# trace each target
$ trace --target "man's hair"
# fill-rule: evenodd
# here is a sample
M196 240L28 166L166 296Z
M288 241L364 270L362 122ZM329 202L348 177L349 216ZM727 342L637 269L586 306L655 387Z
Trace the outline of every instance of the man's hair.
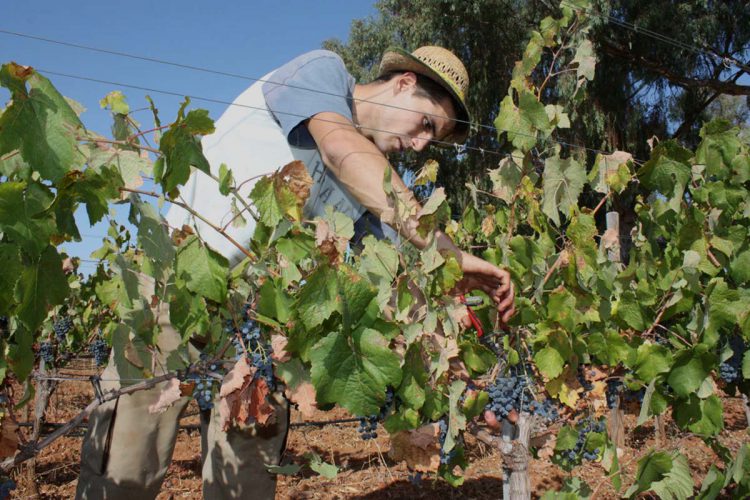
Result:
M428 77L417 73L415 73L417 80L416 84L415 95L426 98L436 104L440 104L446 98L453 102L455 109L460 109L456 104L451 94L442 86ZM388 82L393 78L404 73L404 71L393 71L382 74L372 82Z

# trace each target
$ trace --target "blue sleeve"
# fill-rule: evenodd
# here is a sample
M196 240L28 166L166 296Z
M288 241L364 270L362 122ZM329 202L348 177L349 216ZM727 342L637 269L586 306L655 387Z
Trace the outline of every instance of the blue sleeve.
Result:
M280 125L290 144L305 147L314 147L314 143L308 133L306 127L297 127L304 121L318 113L325 112L334 112L352 120L351 102L354 80L347 71L341 58L333 52L322 50L317 50L302 55L276 70L262 88L267 105Z

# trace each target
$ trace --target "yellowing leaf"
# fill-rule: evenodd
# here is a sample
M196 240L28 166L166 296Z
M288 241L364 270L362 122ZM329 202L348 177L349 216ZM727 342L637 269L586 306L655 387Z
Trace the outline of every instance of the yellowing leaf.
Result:
M415 186L425 185L429 183L433 183L436 182L439 165L437 161L431 159L426 161L422 168L419 172L414 182Z

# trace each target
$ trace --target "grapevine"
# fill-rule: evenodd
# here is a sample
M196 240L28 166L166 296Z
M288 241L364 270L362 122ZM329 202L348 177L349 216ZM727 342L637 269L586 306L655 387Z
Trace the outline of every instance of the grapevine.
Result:
M463 278L457 256L440 249L433 238L422 252L367 236L359 253L347 249L354 222L332 210L310 222L303 215L311 178L297 161L258 181L246 197L229 171L212 172L200 148L200 137L212 133L213 123L206 112L183 105L171 124L154 123L163 134L157 148L142 145L121 93L104 98L124 132L109 141L85 130L72 107L42 74L14 63L3 65L1 82L14 96L0 117L2 171L0 241L8 292L0 306L0 344L8 360L2 384L27 383L63 361L62 349L88 350L99 368L111 360L117 370L146 380L97 397L79 423L100 403L174 379L194 384L191 395L205 412L220 404L225 374L245 361L262 403L281 388L320 409L338 406L359 417L362 439L376 439L379 421L393 439L433 428L434 463L430 472L458 486L464 432L486 428L482 415L532 434L544 426L556 426L555 460L570 470L589 460L601 465L617 490L624 476L601 416L609 409L638 406L639 425L671 412L680 430L703 438L722 459L705 486L747 490L746 446L733 454L717 443L724 426L723 406L714 382L747 395L747 355L750 336L749 216L750 147L726 121L703 124L700 144L692 151L671 140L654 145L650 159L637 160L625 152L580 152L554 139L575 123L576 105L585 99L586 84L595 77L596 53L587 36L593 25L588 2L565 3L533 33L497 113L498 140L511 151L479 186L472 185L472 202L453 215L443 189L433 189L417 217L423 235L442 229L463 248L477 250L486 260L509 269L518 292L516 317L501 331L486 296L479 293L478 320L493 339L478 339L455 318L465 309L452 295ZM179 204L179 190L195 168L211 176L239 208L236 218L258 217L252 241L236 242L223 226L210 226L241 249L245 259L233 268L191 228L169 228L147 198ZM85 205L91 225L105 218L114 203L129 203L135 237L113 223L96 257L101 264L87 279L64 272L60 242L81 238L74 212ZM693 494L693 481L684 453L652 450L640 461L638 475L624 493L630 497L660 488ZM182 338L174 356L157 360L158 311L164 311ZM516 460L514 474L527 473L533 446L508 432L504 457ZM41 93L49 103L47 129L32 137L26 131L39 129L20 105ZM634 213L631 248L622 253L617 208L630 199ZM5 472L51 442L46 439L3 457ZM189 343L198 338L204 347L199 361L191 363ZM394 207L398 205L388 171L383 186ZM138 189L144 175L155 179L155 191ZM189 206L183 206L197 221L205 217ZM466 392L466 379L482 380ZM4 481L0 496L13 485Z

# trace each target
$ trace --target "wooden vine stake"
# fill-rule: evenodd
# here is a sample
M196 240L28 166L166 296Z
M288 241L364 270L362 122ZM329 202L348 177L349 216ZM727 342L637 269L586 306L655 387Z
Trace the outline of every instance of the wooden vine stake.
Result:
M29 446L34 447L40 438L42 427L45 422L45 415L51 394L56 388L57 382L43 377L47 374L46 362L42 359L39 365L39 374L42 376L38 382L34 408L34 415L32 431L29 441ZM36 457L34 456L26 465L25 475L30 490L30 494L28 498L40 498L40 494L36 476Z
M502 429L502 439L500 448L503 458L503 498L507 500L529 500L531 496L531 489L528 468L530 460L529 447L530 439L535 421L534 417L526 412L521 412L515 425L504 419Z
M608 421L608 429L610 438L617 448L623 448L625 443L624 414L622 407L622 399L619 393L615 398L615 403L610 411L610 415ZM621 262L620 247L619 213L611 211L606 213L606 235L609 242L608 251L608 259L612 262Z

